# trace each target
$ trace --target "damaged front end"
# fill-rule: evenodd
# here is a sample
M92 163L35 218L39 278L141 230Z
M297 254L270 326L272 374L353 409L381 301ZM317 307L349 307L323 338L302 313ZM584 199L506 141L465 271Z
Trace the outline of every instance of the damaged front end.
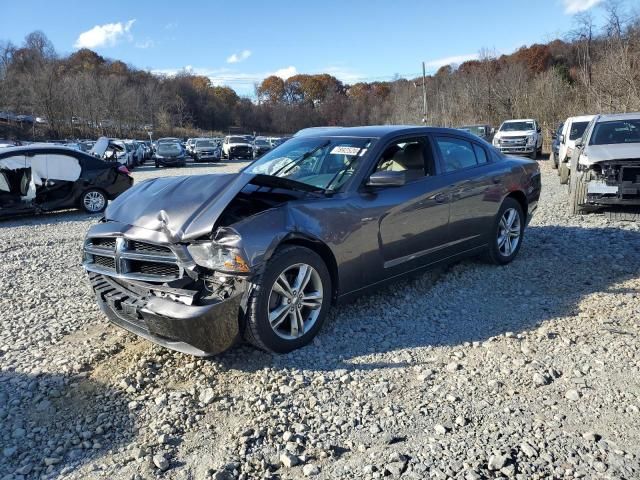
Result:
M586 190L587 203L594 205L640 205L640 159L628 160L604 161L587 165L578 165L578 170L584 170L587 179Z
M243 301L252 273L240 246L240 237L228 228L219 228L212 239L183 243L171 243L162 233L111 222L103 222L93 227L85 240L83 266L87 271L100 307L112 322L136 334L169 348L198 356L217 354L231 347L240 337L239 316L243 309Z

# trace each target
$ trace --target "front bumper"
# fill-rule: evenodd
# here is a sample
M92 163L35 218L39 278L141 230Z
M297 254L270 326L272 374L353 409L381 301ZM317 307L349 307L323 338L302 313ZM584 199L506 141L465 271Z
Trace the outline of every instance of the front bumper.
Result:
M186 164L186 159L181 157L179 158L157 158L155 159L158 164L164 166L185 166Z
M531 145L532 146L505 146L501 145L497 147L502 153L507 154L529 154L535 152L535 146Z
M89 272L89 278L100 307L112 323L148 340L170 349L196 356L206 356L218 354L230 348L240 339L240 325L239 318L244 290L237 290L232 297L211 304L199 306L188 305L154 295L154 288L151 284L146 295L139 287L134 288L101 274Z

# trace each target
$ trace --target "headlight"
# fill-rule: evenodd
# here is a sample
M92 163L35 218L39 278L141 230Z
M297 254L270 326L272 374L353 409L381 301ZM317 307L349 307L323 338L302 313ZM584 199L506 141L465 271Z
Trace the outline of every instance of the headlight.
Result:
M535 136L532 135L527 138L527 145L531 145L535 143Z
M196 264L212 270L230 273L250 273L249 265L240 249L236 247L240 239L239 235L221 227L216 234L215 241L194 242L186 247Z
M499 146L500 141L499 137L494 137L493 140L493 145L495 146Z

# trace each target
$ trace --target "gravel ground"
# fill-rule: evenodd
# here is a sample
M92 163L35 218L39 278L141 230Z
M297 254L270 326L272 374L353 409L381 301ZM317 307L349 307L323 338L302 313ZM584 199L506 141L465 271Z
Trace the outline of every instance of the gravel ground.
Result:
M544 193L518 259L502 269L473 259L423 275L334 310L319 337L307 348L279 357L243 345L213 359L197 359L162 349L107 324L96 305L80 265L81 240L89 226L98 219L79 213L60 213L0 222L0 313L0 479L45 478L191 479L274 478L521 478L640 478L640 323L640 226L633 222L619 222L602 215L571 217L566 214L567 193L546 161L542 162ZM185 173L181 170L142 168L133 173L137 179ZM189 173L231 170L239 164L192 167Z

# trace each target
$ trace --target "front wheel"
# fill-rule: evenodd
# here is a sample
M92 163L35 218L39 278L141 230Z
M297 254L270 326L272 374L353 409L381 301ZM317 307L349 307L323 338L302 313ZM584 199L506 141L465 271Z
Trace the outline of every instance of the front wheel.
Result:
M557 155L552 151L550 155L550 159L552 160L552 168L554 169L558 169L558 162Z
M91 189L84 192L81 197L80 201L81 205L85 212L92 214L101 213L106 209L107 205L107 198L104 192L100 190L96 189Z
M567 184L569 181L570 173L569 166L568 162L560 162L559 165L558 169L560 178L560 184Z
M520 203L513 198L507 197L503 202L495 219L489 237L489 247L488 256L490 261L495 264L502 265L509 263L515 258L520 249L524 233L525 221L524 214Z
M571 182L570 187L569 197L570 213L574 215L583 214L589 211L587 204L587 184L589 179L585 172L576 172L576 178Z
M320 329L329 310L332 293L331 277L322 258L312 250L298 246L287 246L278 250L268 262L263 273L255 280L248 304L245 337L249 342L261 349L278 353L286 353L308 344L315 336Z

